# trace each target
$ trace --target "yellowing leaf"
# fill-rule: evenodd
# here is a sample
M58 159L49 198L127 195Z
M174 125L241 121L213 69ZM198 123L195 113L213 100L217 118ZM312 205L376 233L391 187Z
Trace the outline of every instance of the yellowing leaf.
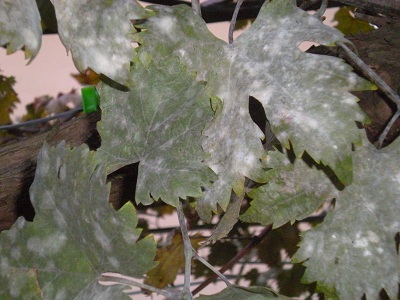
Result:
M156 256L155 260L160 263L155 268L151 270L147 273L147 277L144 282L155 287L159 288L163 288L168 285L173 283L181 268L183 268L185 264L184 246L181 233L175 234L170 244L165 247L158 250ZM206 239L198 235L194 235L190 240L191 240L192 245L195 250L200 247L200 243Z
M100 75L95 72L89 68L83 73L71 74L71 76L77 80L80 84L85 85L95 85L99 83L100 79Z
M366 33L375 30L373 26L367 22L360 20L356 19L352 14L354 12L354 8L349 6L343 6L335 13L334 20L339 22L335 27L339 30L344 34L348 36L354 35L362 33Z
M14 77L7 77L0 74L0 125L10 124L11 122L10 114L12 113L15 107L15 104L20 102L17 95L12 86L16 83ZM0 130L0 137L8 133L6 131Z
M15 107L15 104L20 102L17 96L17 94L12 87L15 83L15 79L12 77L7 77L0 74L0 125L3 125L11 123L10 115Z

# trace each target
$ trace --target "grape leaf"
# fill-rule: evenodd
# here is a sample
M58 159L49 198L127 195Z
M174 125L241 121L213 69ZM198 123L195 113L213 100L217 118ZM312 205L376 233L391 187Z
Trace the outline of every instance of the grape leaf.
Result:
M292 164L286 154L276 151L269 152L266 165L273 168L267 172L268 180L268 184L262 186L251 190L248 194L252 199L250 208L241 216L241 220L247 222L256 222L265 225L273 223L274 228L279 227L289 221L292 222L303 219L315 212L322 203L329 198L334 198L337 193L336 188L322 170L318 170L315 166L309 167L302 159L298 159Z
M20 102L16 92L14 91L13 86L15 83L15 77L7 77L0 74L0 125L3 125L11 123L10 115L15 107L16 103ZM2 133L0 131L0 136Z
M335 27L347 36L370 32L370 31L374 30L374 27L366 21L359 20L353 17L351 13L354 13L355 8L348 6L343 6L335 13L334 20L335 21L339 22Z
M323 223L305 233L298 252L295 256L295 261L300 262L306 260L304 264L307 268L304 279L307 283L319 280L317 288L330 296L342 299L360 299L365 292L367 299L378 299L380 290L384 288L391 299L396 299L399 280L400 260L396 248L395 236L400 230L400 173L397 162L400 155L400 139L380 151L375 148L365 138L364 145L354 153L354 178L353 183L338 195L334 211L328 214Z
M157 266L146 274L146 278L143 282L157 288L164 288L168 285L174 282L179 271L184 268L185 264L184 247L183 239L181 234L175 234L172 239L171 243L166 246L157 250L157 254L155 260L159 262ZM201 237L201 235L197 234L189 238L194 249L197 250L201 246L200 242L204 242L205 238Z
M210 154L207 164L220 176L211 189L207 189L198 203L198 211L203 220L210 221L212 211L216 212L218 203L224 210L228 206L232 188L239 196L244 193L244 176L258 182L266 182L264 167L260 160L264 153L260 140L264 135L252 121L248 111L249 95L256 97L263 105L274 132L280 141L287 147L292 143L297 156L301 156L305 150L318 162L322 161L333 169L347 185L351 180L351 165L348 158L351 153L351 142L359 141L359 134L353 120L363 120L364 116L349 90L372 88L371 84L355 75L343 61L336 58L304 53L297 48L302 41L312 41L324 44L333 44L338 41L346 42L342 34L335 29L325 26L316 18L297 8L293 0L278 0L270 2L266 1L253 25L230 45L212 36L204 22L185 6L163 7L150 7L157 13L142 26L144 30L135 36L141 45L138 51L139 55L152 54L159 62L173 54L179 56L189 69L197 72L197 79L207 81L210 92L222 100L223 106L204 133L203 149Z
M210 121L213 115L209 98L205 90L205 82L199 82L179 64L178 58L174 57L158 65L152 62L145 66L137 60L132 70L132 80L136 84L131 86L130 92L121 92L103 84L99 91L101 97L102 121L97 125L102 141L102 145L98 152L100 152L112 170L118 167L140 161L135 199L137 203L151 204L155 200L161 199L170 205L177 206L180 197L184 199L188 196L197 197L201 196L201 187L210 185L210 181L215 178L215 174L204 164L205 154L201 147L201 133L206 123Z
M219 221L217 225L214 229L209 241L214 242L221 239L226 236L227 236L239 219L240 211L243 200L244 199L233 194L231 203L230 203L221 219Z
M203 295L195 299L204 300L225 300L223 299L232 300L240 300L244 299L251 300L256 300L279 299L285 299L285 297L277 297L276 294L267 288L263 287L251 287L247 288L236 286L230 286L216 294L207 296Z
M61 142L55 149L44 145L39 155L36 175L30 191L32 203L35 209L36 215L33 224L19 218L11 229L0 233L0 299L21 298L23 294L36 295L40 299L121 299L120 290L102 286L98 282L102 272L119 272L131 276L140 277L155 265L154 258L157 245L151 236L136 242L140 234L140 229L135 229L137 222L136 214L131 204L127 204L116 213L107 202L109 187L106 183L106 175L104 165L99 165L95 152L89 152L86 144L71 151Z
M14 1L6 0L4 1L0 1L0 46L7 46L7 53L10 54L15 52L20 49L24 49L25 53L25 58L32 61L39 51L41 44L42 29L41 27L39 11L35 1L27 0Z
M113 0L109 1L71 0L51 0L55 8L58 25L58 30L61 40L67 49L71 51L74 63L79 71L83 73L88 67L97 73L101 73L122 84L126 85L129 80L129 70L130 62L134 56L134 50L131 44L130 36L136 32L131 22L132 21L145 18L149 15L149 11L144 9L136 0ZM72 21L70 16L75 16Z

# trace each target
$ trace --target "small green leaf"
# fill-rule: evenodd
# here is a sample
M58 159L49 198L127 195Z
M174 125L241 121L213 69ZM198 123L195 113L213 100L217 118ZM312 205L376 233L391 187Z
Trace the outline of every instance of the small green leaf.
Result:
M243 203L243 198L239 197L235 195L232 195L232 201L226 210L226 211L218 223L216 227L213 231L212 235L209 239L209 241L214 242L228 235L228 234L232 229L239 219L239 217L242 201Z
M17 1L0 1L0 46L7 46L7 53L10 54L15 52L20 49L24 49L25 53L25 58L32 60L36 56L40 49L42 32L39 11L35 1L29 0L21 0Z
M11 229L0 234L0 298L5 299L15 298L22 299L24 295L37 295L37 299L109 299L121 297L120 289L101 285L97 282L103 272L118 272L129 276L140 277L155 265L154 259L156 247L154 239L150 236L138 242L140 230L136 229L137 219L133 206L127 203L120 211L115 212L108 203L109 184L106 184L106 175L104 166L99 164L95 152L90 152L85 145L70 151L62 142L55 149L44 145L39 156L35 179L30 190L31 199L36 213L33 224L20 218Z
M381 288L385 289L390 299L396 299L400 274L400 260L396 248L395 236L400 230L399 218L400 214L400 171L397 163L400 156L400 139L382 150L378 150L369 143L365 137L364 146L357 149L354 155L354 169L355 173L353 183L337 196L335 208L332 212L328 214L323 223L306 232L300 248L295 257L296 262L302 262L307 268L303 281L311 283L317 280L317 288L328 295L335 295L341 299L359 299L365 294L367 299L378 299Z
M247 194L253 199L250 203L250 208L241 216L241 220L247 222L256 222L265 225L273 223L273 227L278 227L288 222L304 219L317 210L324 201L330 198L334 198L338 191L327 176L322 170L318 170L315 166L311 167L306 164L302 159L298 159L292 164L287 155L277 151L271 151L268 155L266 165L273 168L266 173L269 179L268 183L252 190Z
M137 203L151 204L155 200L161 199L168 204L176 206L180 198L184 199L188 196L195 197L201 196L201 188L210 185L210 181L215 179L215 175L204 162L206 155L201 147L201 134L204 127L211 119L213 114L210 104L210 99L206 92L205 82L197 82L192 74L188 73L175 56L159 65L151 61L147 67L136 61L131 74L134 84L129 92L121 92L103 84L100 89L102 120L97 127L102 139L102 145L98 152L103 156L111 170L129 164L140 161L137 185L135 198Z

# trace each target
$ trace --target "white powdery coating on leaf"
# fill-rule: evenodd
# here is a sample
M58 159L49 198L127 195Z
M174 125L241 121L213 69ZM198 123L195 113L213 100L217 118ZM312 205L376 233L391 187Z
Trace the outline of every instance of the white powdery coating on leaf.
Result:
M321 285L329 288L336 287L339 298L348 299L361 298L364 293L367 299L379 298L379 292L383 287L391 299L397 295L399 277L398 266L399 262L395 239L400 229L399 217L400 213L400 189L399 182L395 179L399 173L397 164L392 163L400 156L400 139L383 149L377 151L364 136L363 146L356 149L353 158L355 168L353 183L338 195L334 211L329 213L322 224L305 233L304 239L298 252L295 256L295 261L303 261L307 268L305 275L307 282L319 281ZM329 269L329 273L324 272L323 268ZM317 247L323 252L316 251Z
M37 33L31 30L25 28L21 31L21 35L22 35L25 41L29 41L29 49L37 49L37 52L41 45L41 40L37 38Z
M112 267L117 270L120 268L120 264L119 260L115 257L108 257L108 259Z
M9 287L10 295L14 298L16 299L20 297L21 295L21 291L22 285L21 287L20 283L16 280L9 282Z
M354 247L357 248L367 248L371 246L370 243L378 244L380 241L379 237L373 232L371 231L367 231L366 234L366 236L363 236L362 233L357 233L356 236L355 240L353 242Z
M66 48L72 52L73 60L79 71L84 72L88 67L96 72L104 74L114 80L126 84L129 79L129 65L134 56L134 51L129 36L136 31L130 21L130 17L146 16L146 11L134 0L114 0L109 3L105 2L100 2L96 4L88 0L81 1L53 0L56 12L60 37ZM81 15L85 17L75 19L74 15Z
M94 152L90 152L87 146L83 145L71 150L61 142L55 149L44 144L37 161L37 169L34 181L29 192L36 215L33 223L18 219L10 231L2 232L0 236L0 285L2 298L23 299L21 294L48 299L74 299L78 294L83 299L102 299L104 289L96 284L102 270L119 271L129 276L140 277L155 265L153 261L155 255L156 245L151 238L145 238L137 243L126 243L125 237L131 234L139 237L141 231L136 229L137 219L133 206L127 203L117 214L107 203L110 185L106 185L106 171ZM103 299L119 299L121 294L110 291L110 296ZM43 164L48 165L48 173L42 174ZM65 169L67 180L61 180L64 175L60 167ZM64 289L65 282L74 283L68 285L68 289ZM88 291L92 294L86 297Z
M42 238L32 237L27 240L27 248L38 256L43 257L56 254L58 252L65 246L68 239L66 235L63 232L59 232Z
M0 257L0 271L2 275L6 275L7 270L8 272L9 265L9 261L7 257Z
M56 294L54 299L57 300L61 300L68 299L68 294L65 288L60 288L57 290L57 294Z
M333 198L337 195L336 190L334 186L326 175L322 171L312 167L307 166L306 163L299 159L293 165L284 153L277 151L269 152L266 162L266 166L272 169L266 173L269 176L267 184L253 189L248 193L249 197L253 199L248 210L240 217L247 222L257 222L265 225L273 223L274 227L281 226L289 221L293 222L304 218L316 211L325 200Z
M261 102L272 125L273 131L286 147L291 141L298 157L306 151L316 160L339 168L351 153L351 142L358 139L358 130L354 124L354 115L358 114L359 109L348 92L350 86L359 86L364 82L351 74L351 69L341 60L324 56L302 53L297 46L304 41L312 41L322 44L332 44L338 41L346 42L343 35L338 31L322 24L318 19L297 8L291 1L278 0L265 3L257 19L250 28L231 44L227 45L214 40L204 25L204 21L194 15L190 7L179 6L155 8L157 15L144 24L145 29L139 34L141 46L139 52L154 55L153 59L160 63L173 54L177 54L191 72L196 72L197 78L206 81L209 93L222 101L222 109L218 107L214 121L204 130L203 150L211 155L206 161L207 165L219 175L219 179L205 193L198 206L203 219L207 220L218 204L225 209L232 191L242 194L244 176L258 182L265 182L265 171L260 160L265 155L261 143L262 133L252 122L248 111L249 96L253 96ZM343 97L346 103L340 103ZM174 34L170 35L170 27Z
M12 1L0 1L0 45L7 45L7 52L12 53L20 49L24 48L26 57L32 60L37 54L40 48L42 31L39 11L35 1L26 0Z
M396 180L394 180L399 186L400 184L400 171L399 173L394 175L394 179Z
M171 16L164 16L158 20L158 28L163 34L172 35L174 34L174 25L177 21L176 18L175 18Z
M19 260L21 257L21 251L19 247L14 247L12 253L11 252L11 257L15 260Z

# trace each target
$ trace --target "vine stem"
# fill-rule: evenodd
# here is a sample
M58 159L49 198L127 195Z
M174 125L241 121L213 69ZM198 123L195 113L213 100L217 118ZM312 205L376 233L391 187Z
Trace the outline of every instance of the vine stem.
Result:
M269 232L272 230L272 225L269 225L265 227L264 228L258 235L254 236L250 243L245 246L240 252L222 267L218 272L223 273L230 268L246 255L256 246L260 243L267 234ZM216 279L217 279L218 275L214 274L208 278L201 284L195 289L193 290L192 295L196 295L198 293L211 283Z
M193 11L199 15L201 18L201 8L200 1L198 0L192 0L191 3Z
M112 284L118 283L117 284L132 286L137 287L142 289L146 289L161 295L169 299L181 299L181 292L171 292L164 290L162 290L146 284L138 282L135 280L129 277L118 274L108 273L103 273L100 278L99 281L100 282Z
M231 286L232 285L228 279L219 271L213 266L209 263L202 257L193 249L192 248L193 254L197 260L198 260L206 266L218 276L227 286Z
M360 69L367 78L375 84L376 84L379 89L383 92L396 104L398 109L400 109L400 96L396 94L390 86L375 72L363 61L352 51L342 42L337 42L337 44L348 56Z
M396 94L390 86L374 71L342 42L338 42L337 44L346 54L351 61L356 64L363 74L372 82L392 101L397 105L397 111L394 115L381 134L378 140L377 148L380 149L382 146L384 140L395 121L399 117L400 105L400 96Z
M392 117L388 124L387 124L385 128L381 134L378 140L377 144L377 148L380 149L382 147L383 143L386 138L386 137L394 123L400 116L400 107Z
M184 246L185 265L184 276L184 299L192 299L193 297L190 290L191 263L193 255L193 249L190 240L186 223L185 216L183 211L181 199L178 204L177 211L178 218L181 229Z
M322 0L321 5L319 9L314 15L316 17L321 20L322 20L324 13L325 13L328 6L328 0Z
M245 0L238 0L237 4L236 4L234 12L230 23L228 37L229 44L232 44L233 42L233 35L235 27L238 14L241 6L244 1Z

